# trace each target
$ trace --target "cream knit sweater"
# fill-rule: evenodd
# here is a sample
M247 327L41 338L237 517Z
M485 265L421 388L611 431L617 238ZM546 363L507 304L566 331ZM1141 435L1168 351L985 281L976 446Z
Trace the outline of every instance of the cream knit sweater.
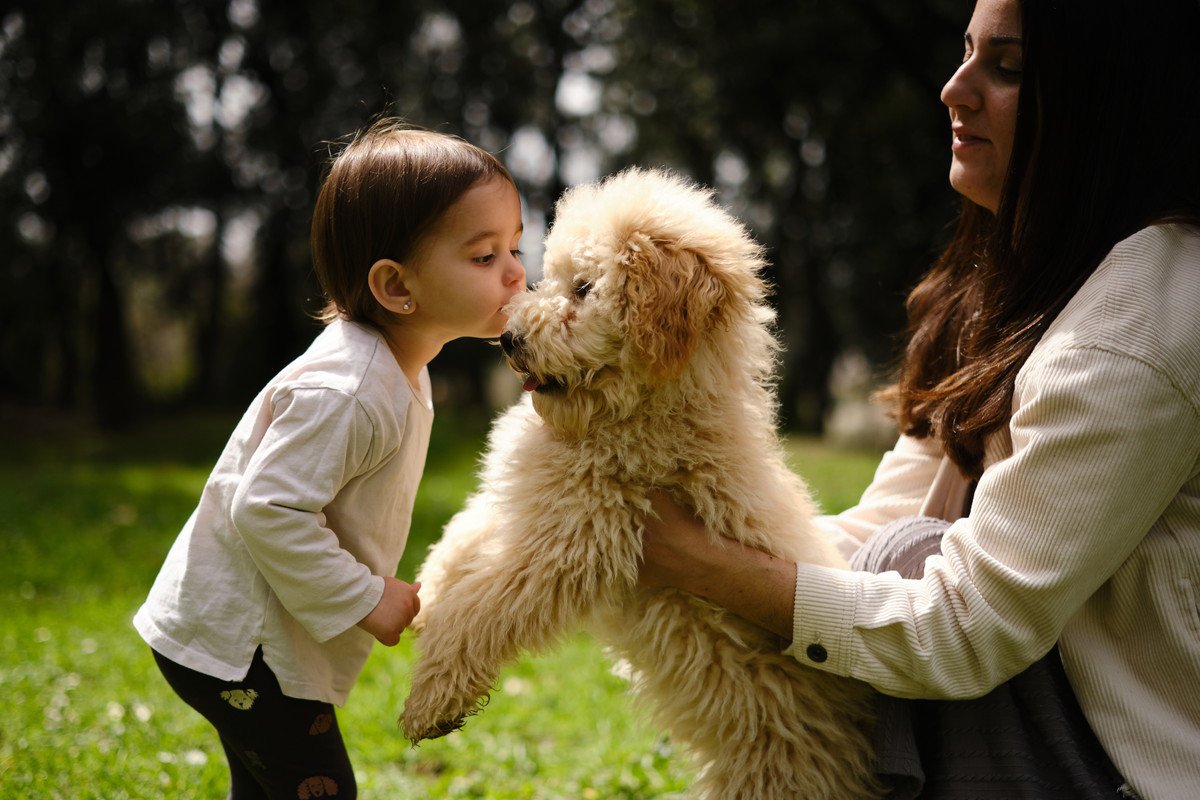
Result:
M1118 769L1145 800L1200 798L1200 232L1178 224L1149 227L1117 245L1050 327L1017 377L1010 427L991 441L970 515L952 525L920 581L798 564L792 654L807 663L806 646L820 641L829 657L813 667L867 681L888 694L904 697L961 698L982 695L1028 666L1059 642L1066 671L1086 717ZM934 512L945 502L947 470L939 444L904 437L885 458L858 506L822 522L847 554L880 525L899 516Z

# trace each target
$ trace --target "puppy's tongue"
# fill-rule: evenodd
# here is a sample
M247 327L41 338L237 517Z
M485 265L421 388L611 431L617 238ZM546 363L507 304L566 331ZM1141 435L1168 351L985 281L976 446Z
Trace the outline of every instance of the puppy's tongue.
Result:
M532 376L528 376L525 380L522 387L524 391L531 392L537 389L540 384L537 379Z

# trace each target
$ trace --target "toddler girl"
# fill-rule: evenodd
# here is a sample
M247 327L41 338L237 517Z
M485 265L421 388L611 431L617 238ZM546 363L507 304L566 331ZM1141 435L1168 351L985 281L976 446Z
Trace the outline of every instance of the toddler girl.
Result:
M506 321L504 305L525 286L518 244L522 231L520 202L512 177L495 157L460 139L382 120L358 135L334 160L315 205L311 235L314 266L328 301L322 316L327 325L306 352L268 383L239 422L134 622L171 687L217 729L230 766L233 800L257 798L355 797L356 784L332 706L343 704L374 642L394 646L419 609L418 586L393 578L405 545L415 495L426 455L433 412L426 366L446 342L459 337L498 337Z

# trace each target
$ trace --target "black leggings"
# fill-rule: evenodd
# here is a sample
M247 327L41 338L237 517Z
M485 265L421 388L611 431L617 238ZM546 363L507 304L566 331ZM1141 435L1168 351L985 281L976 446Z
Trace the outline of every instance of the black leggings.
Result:
M155 660L171 688L217 730L228 761L231 775L230 800L309 800L313 798L355 799L356 782L332 704L284 696L274 674L264 662L260 647L244 680L233 682L224 681L184 667L154 651Z

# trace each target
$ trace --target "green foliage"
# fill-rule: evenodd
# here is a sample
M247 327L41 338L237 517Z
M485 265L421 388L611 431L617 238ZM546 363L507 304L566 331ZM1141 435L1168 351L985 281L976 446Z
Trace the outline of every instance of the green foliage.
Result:
M233 421L224 417L161 421L120 439L54 435L35 429L16 437L0 458L0 549L0 609L0 693L6 700L6 717L0 728L0 794L6 797L91 799L224 797L227 770L216 738L204 721L170 692L130 623L177 531L187 517ZM395 721L405 696L415 649L407 636L396 649L376 648L341 718L364 798L666 798L682 796L691 775L685 759L631 707L623 685L594 641L580 634L549 655L527 658L503 671L489 707L461 732L413 750L401 737ZM484 421L439 419L400 576L411 576L426 549L473 486ZM878 454L833 452L811 441L794 441L789 449L829 510L851 503L869 478Z

